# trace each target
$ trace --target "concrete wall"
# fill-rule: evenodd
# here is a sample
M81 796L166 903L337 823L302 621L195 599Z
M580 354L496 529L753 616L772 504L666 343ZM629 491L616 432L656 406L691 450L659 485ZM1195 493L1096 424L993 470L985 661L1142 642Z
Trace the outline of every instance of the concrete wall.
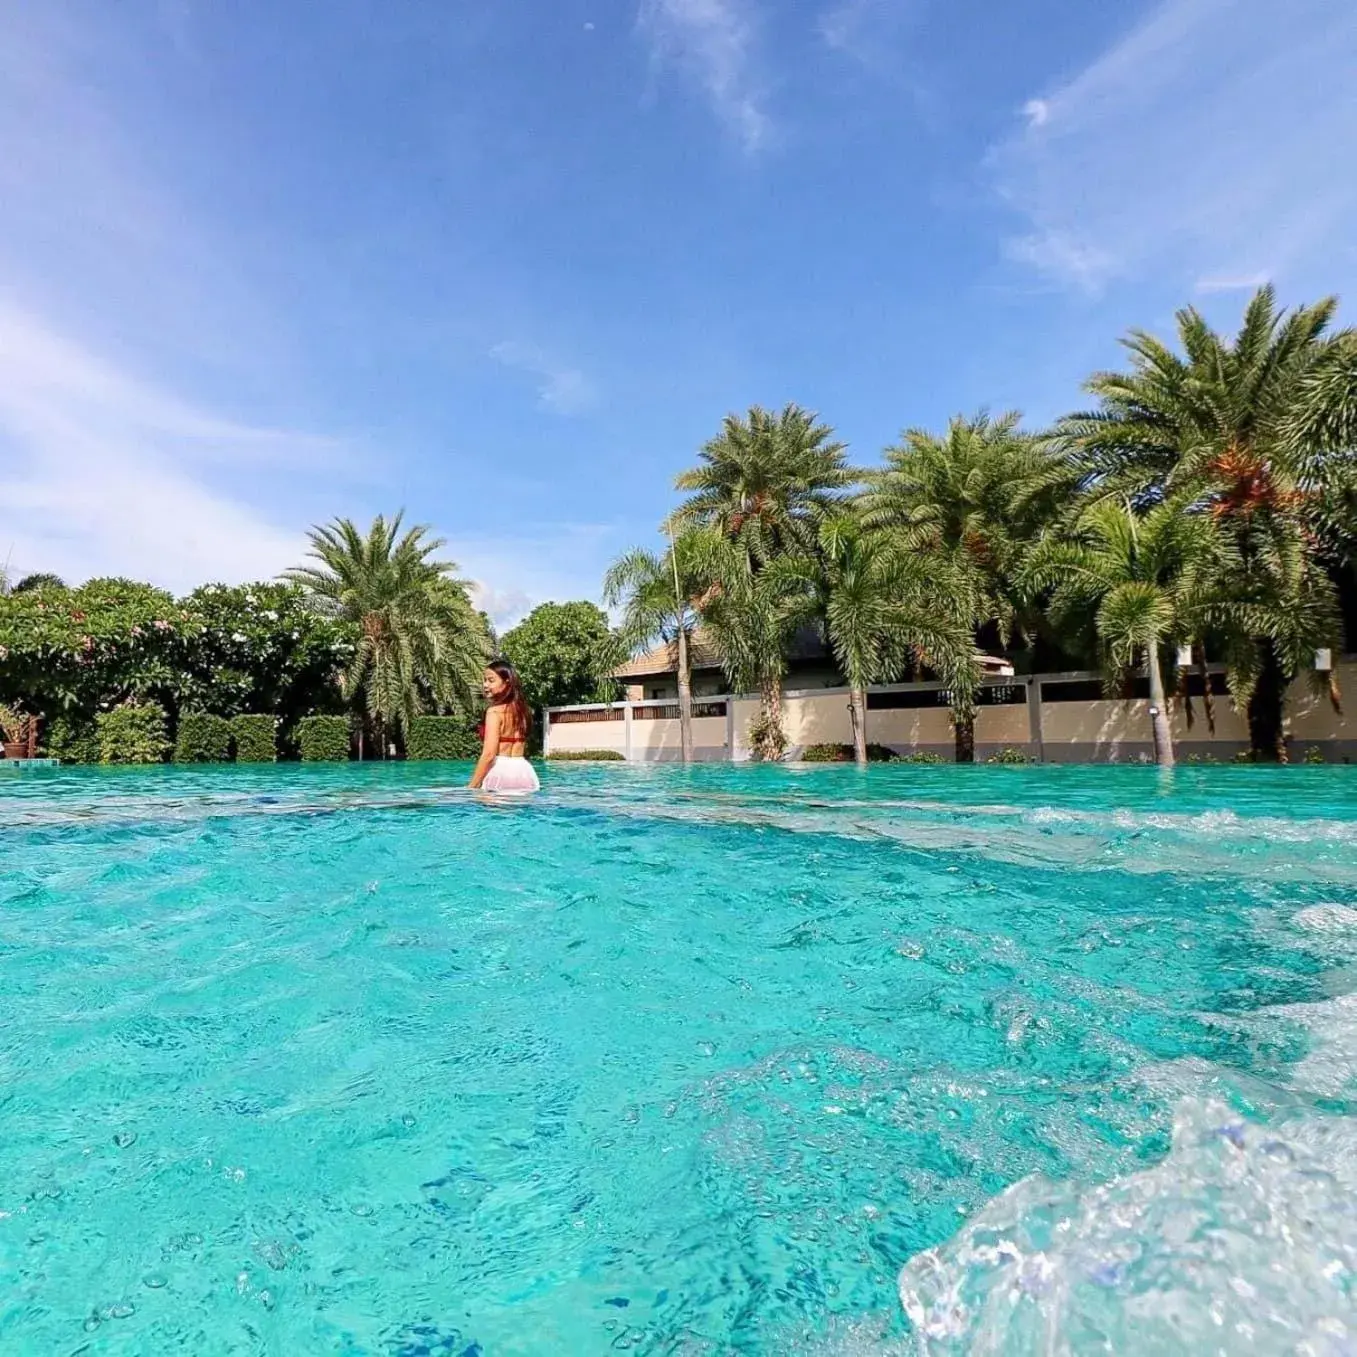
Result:
M1036 701L1042 683L1098 680L1097 674L1079 673L1016 678L1008 683L1026 688L1027 702L978 707L976 723L976 756L981 760L1004 748L1016 748L1043 762L1139 761L1153 756L1147 700ZM668 761L680 758L679 722L666 715L646 720L646 703L558 710L548 729L548 751L613 750L635 761ZM1294 761L1314 749L1328 762L1357 757L1357 658L1349 657L1337 662L1335 676L1349 703L1341 715L1302 677L1288 693L1287 729ZM791 759L813 744L850 744L851 728L847 689L788 689L784 699L784 718ZM955 746L949 710L941 705L868 709L867 739L902 752L929 751L950 758ZM1249 748L1247 723L1225 695L1214 698L1215 731L1208 730L1202 698L1193 698L1194 722L1190 728L1182 704L1170 702L1170 722L1178 757L1226 760ZM697 759L749 759L747 730L760 709L757 697L747 696L717 698L726 709L725 716L700 716L694 719L694 751ZM936 683L878 687L873 693L936 692Z

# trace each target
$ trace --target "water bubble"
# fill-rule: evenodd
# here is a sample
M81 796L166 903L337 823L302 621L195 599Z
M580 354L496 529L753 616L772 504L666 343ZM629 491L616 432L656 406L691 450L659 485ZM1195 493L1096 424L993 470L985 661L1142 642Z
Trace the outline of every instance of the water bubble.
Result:
M83 1321L83 1329L87 1332L92 1332L98 1329L101 1323L99 1316L92 1313Z
M353 1215L363 1218L367 1218L373 1216L375 1210L372 1206L365 1203L359 1203L351 1206L350 1210Z
M704 1056L710 1057L715 1055L716 1049L715 1044L709 1041L702 1041L697 1044L697 1049L700 1054Z
M156 1290L164 1288L168 1283L167 1277L161 1273L149 1273L143 1279L143 1284L150 1289Z
M254 1252L271 1270L280 1271L286 1268L288 1261L288 1252L282 1243L277 1240L256 1241L254 1248Z
M118 1302L106 1307L100 1312L102 1318L117 1320L131 1317L135 1312L135 1306L129 1302Z
M138 1134L134 1131L120 1131L114 1135L113 1140L114 1145L120 1149L128 1148L136 1142Z
M414 1127L416 1123L416 1118L410 1114L406 1114L401 1117L401 1124L408 1129Z
M276 1301L274 1296L271 1291L267 1289L263 1289L258 1294L258 1299L265 1309L270 1311L275 1308Z

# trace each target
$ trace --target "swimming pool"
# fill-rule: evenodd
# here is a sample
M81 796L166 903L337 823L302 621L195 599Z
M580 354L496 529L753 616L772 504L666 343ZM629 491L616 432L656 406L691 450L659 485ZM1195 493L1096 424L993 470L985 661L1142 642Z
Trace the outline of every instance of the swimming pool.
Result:
M1357 1271L1357 1135L1349 1118L1357 1045L1357 781L1347 768L988 768L550 767L532 803L490 807L462 793L465 767L367 766L24 773L0 779L0 1277L0 1352L449 1354L1031 1352L1049 1324L1067 1351L1233 1351L1351 1351Z

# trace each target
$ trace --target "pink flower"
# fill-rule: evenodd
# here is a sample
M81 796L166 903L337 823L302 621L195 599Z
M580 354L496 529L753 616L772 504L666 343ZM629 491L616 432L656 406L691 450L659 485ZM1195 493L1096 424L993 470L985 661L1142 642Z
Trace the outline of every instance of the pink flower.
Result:
M172 623L162 619L158 619L154 621L153 626L160 631L164 631L172 629Z

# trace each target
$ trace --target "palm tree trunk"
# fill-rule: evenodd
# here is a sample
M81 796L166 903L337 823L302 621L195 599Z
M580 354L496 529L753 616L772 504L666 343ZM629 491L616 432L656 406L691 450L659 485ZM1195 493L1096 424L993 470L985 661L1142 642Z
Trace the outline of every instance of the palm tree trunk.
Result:
M953 710L953 719L955 739L954 754L955 762L959 764L975 764L975 713L972 707L964 711Z
M860 687L852 687L850 691L850 710L855 760L859 767L866 767L867 763L866 715L866 690Z
M1285 746L1284 721L1285 678L1274 643L1269 638L1259 638L1262 662L1258 679L1248 705L1248 720L1252 753L1255 761L1286 763L1288 758Z
M781 760L785 747L785 738L782 715L782 682L780 674L764 677L760 684L761 713L764 730L761 753L761 757L773 761Z
M682 762L686 765L691 763L693 755L692 732L692 698L690 660L686 628L680 625L677 636L678 659L677 668L678 698L681 740Z
M1150 692L1150 709L1155 762L1161 766L1173 766L1175 762L1161 666L1157 644L1152 642L1147 648L1147 662Z

